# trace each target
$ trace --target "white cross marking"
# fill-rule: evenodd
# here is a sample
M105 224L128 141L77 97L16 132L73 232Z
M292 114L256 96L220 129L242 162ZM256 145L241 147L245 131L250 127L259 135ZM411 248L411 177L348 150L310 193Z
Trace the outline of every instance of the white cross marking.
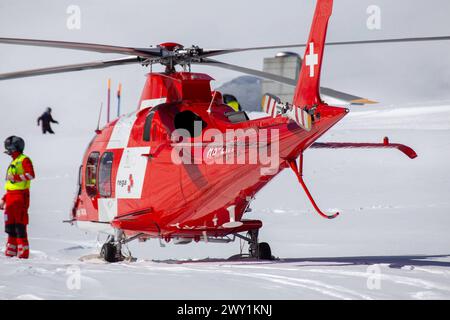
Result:
M314 51L314 44L312 41L309 45L309 53L310 54L306 55L306 60L305 64L310 67L310 74L309 74L311 78L314 77L315 73L315 71L314 67L319 64L318 54L315 54Z

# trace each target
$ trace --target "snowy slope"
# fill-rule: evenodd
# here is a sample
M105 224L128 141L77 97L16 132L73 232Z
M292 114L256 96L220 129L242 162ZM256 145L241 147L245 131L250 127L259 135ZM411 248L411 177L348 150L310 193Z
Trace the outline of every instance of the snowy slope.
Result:
M305 155L305 179L320 206L327 210L338 210L343 214L330 222L315 215L294 176L288 171L283 172L257 196L247 217L264 220L261 239L270 243L274 254L281 259L273 262L228 261L227 258L239 252L240 241L230 244L193 244L182 246L167 245L163 249L155 239L145 243L132 243L129 248L138 260L111 265L95 260L80 261L80 257L98 252L96 237L61 222L68 217L75 189L78 168L84 148L91 137L91 132L83 132L77 136L61 127L56 136L41 136L37 127L27 132L27 152L34 160L38 177L32 187L30 238L32 251L30 261L21 261L0 256L0 299L70 299L75 298L98 299L104 298L141 299L307 299L411 299L450 299L450 106L436 104L429 106L355 108L342 122L323 137L322 141L380 141L386 135L394 142L404 143L413 147L420 156L412 161L394 150L310 150ZM72 280L80 271L80 287L74 289ZM0 156L0 168L6 168L9 158ZM0 241L4 242L5 236L1 233Z

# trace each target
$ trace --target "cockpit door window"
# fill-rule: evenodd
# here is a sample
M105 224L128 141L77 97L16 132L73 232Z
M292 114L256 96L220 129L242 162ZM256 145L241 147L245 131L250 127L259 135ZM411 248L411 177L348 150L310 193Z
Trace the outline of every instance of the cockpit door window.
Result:
M89 156L86 163L85 178L85 186L87 194L91 197L93 197L97 195L97 172L99 156L99 152L92 152Z

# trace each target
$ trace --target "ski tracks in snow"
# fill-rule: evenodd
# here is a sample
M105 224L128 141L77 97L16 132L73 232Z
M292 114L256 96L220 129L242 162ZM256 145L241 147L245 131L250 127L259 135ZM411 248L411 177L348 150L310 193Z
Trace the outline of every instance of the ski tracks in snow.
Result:
M357 266L337 264L331 268L329 264L324 264L323 268L315 263L311 266L309 262L303 263L269 263L187 262L180 265L167 265L162 267L157 263L140 262L136 265L127 265L130 267L139 269L144 268L159 272L179 273L190 274L196 278L202 278L198 274L204 273L216 275L226 281L232 279L249 283L260 290L273 290L274 286L283 287L283 293L278 297L282 299L287 298L306 299L312 298L327 299L365 299L363 300L404 298L421 299L444 299L450 297L450 272L434 267L424 268L404 266L403 268L393 268L387 264L375 264L380 270L380 287L371 289L367 283L371 274L367 270L368 265L361 265Z
M282 260L270 262L213 260L209 261L175 261L177 262L139 260L135 262L124 262L115 264L99 263L47 256L44 252L32 251L32 259L25 261L1 257L0 297L6 299L62 299L81 298L98 299L111 297L118 298L157 299L171 298L175 299L185 297L188 291L191 298L208 299L233 299L265 297L269 299L361 299L365 300L380 299L448 299L450 295L450 271L441 266L405 265L398 267L386 263L348 264L350 263L300 260L296 261ZM68 290L66 284L68 277L67 268L75 265L80 271L82 290ZM380 287L372 290L367 283L370 276L368 266L375 266L379 271ZM176 288L174 293L167 288ZM138 291L140 295L134 296Z

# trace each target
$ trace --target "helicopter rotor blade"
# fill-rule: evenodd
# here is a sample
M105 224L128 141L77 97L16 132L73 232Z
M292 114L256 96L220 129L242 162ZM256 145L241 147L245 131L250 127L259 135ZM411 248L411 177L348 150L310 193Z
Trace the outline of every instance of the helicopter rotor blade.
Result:
M113 66L124 65L128 64L141 63L142 59L139 57L133 56L104 61L97 61L85 63L74 64L58 66L35 69L26 70L7 73L0 74L0 80L7 80L19 78L61 73L70 72L93 69L98 69L105 68Z
M243 73L270 80L289 85L296 86L296 80L269 73L257 70L239 66L211 59L202 59L198 62L191 62L194 64L214 66Z
M198 62L191 62L194 64L206 65L218 67L239 72L251 75L284 84L295 86L297 85L297 81L294 79L288 78L273 74L257 70L239 66L211 59L203 59ZM321 94L327 97L339 100L350 104L357 105L372 104L376 102L357 96L342 92L333 89L322 87L320 89Z
M113 53L146 57L164 57L164 49L159 47L139 48L116 46L98 44L94 43L84 43L61 41L30 39L14 38L0 38L0 43L18 45L24 45L78 50L105 53ZM450 36L438 36L436 37L424 37L402 38L371 40L340 41L334 42L327 42L325 46L353 45L362 44L400 43L411 42L437 41L450 40ZM275 49L290 48L301 48L307 46L303 43L301 44L295 44L268 46L242 48L222 49L202 49L199 58L205 58L220 55L248 51Z
M435 37L425 37L403 38L384 39L374 40L364 40L344 41L328 42L324 44L327 46L355 45L393 43L423 42L434 41L441 41L450 40L450 36L439 36ZM242 48L226 49L204 49L200 57L209 57L226 54L248 51L265 50L272 49L293 48L297 48L306 47L306 44L292 44L288 45L267 46L255 47Z
M136 48L116 46L88 43L69 42L63 41L41 40L32 39L10 38L0 38L0 43L6 44L19 45L23 45L43 47L47 47L78 50L102 53L112 53L130 55L140 56L145 57L162 57L162 52L161 48Z
M331 98L336 99L339 101L343 101L352 105L360 105L373 104L377 104L378 102L361 97L350 94L333 89L325 87L320 87L320 94L323 96Z
M303 44L292 44L288 45L281 45L271 46L251 47L245 48L223 49L204 49L202 54L200 56L205 58L220 55L234 53L248 51L267 50L274 49L291 48L295 48L304 47L307 45Z
M331 42L325 44L328 46L351 45L364 44L371 44L394 43L401 43L418 42L441 41L443 41L450 40L450 36L439 36L435 37L425 37L403 38L386 39L372 40L363 40L349 41Z

